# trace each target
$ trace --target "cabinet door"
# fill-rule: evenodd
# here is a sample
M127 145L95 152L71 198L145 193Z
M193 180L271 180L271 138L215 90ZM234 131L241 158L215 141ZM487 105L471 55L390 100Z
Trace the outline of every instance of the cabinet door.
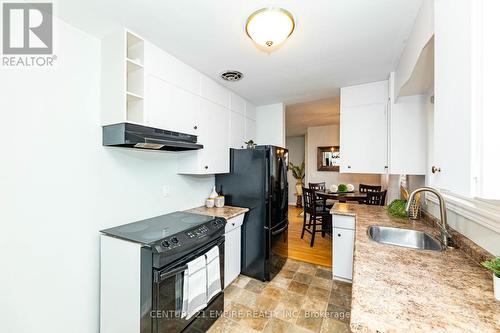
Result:
M231 111L230 140L230 147L237 149L244 148L245 136L245 117L238 113Z
M196 95L199 95L200 91L200 79L201 75L195 70L154 45L146 42L145 45L145 68L148 74L152 74L161 79L176 86L191 92Z
M224 274L224 288L226 287L237 278L240 272L241 262L241 227L238 227L225 234L225 247L224 249L225 253Z
M374 173L379 174L386 173L387 165L387 104L384 103L355 106L342 107L340 117L340 138L341 156L340 171L344 173Z
M354 230L338 228L334 228L333 241L333 254L334 266L333 264L334 277L338 277L343 279L352 280L353 255L354 245Z
M208 77L202 76L200 86L200 95L205 98L226 108L230 109L230 92L225 88L214 81Z
M170 117L169 110L171 110L173 92L170 84L156 77L148 75L146 79L146 87L144 96L145 100L145 104L144 108L145 114L145 121L146 125L162 129L173 130L174 122Z
M252 119L245 117L245 139L244 141L246 142L250 140L256 141L256 121Z
M448 190L461 195L470 196L472 191L473 177L472 179L473 147L472 143L473 129L472 108L476 108L472 100L475 81L471 75L473 68L471 37L473 36L471 22L471 0L442 0L435 2L435 75L434 136L434 156L432 165L439 167L441 171L434 174L432 178L433 185L441 189Z
M389 174L426 175L427 149L427 123L426 96L422 95L409 96L399 97L396 103L391 104L390 117L390 151Z
M231 97L231 108L230 106L231 111L237 112L238 113L242 115L245 115L245 100L239 96L233 93L230 93Z
M177 87L153 75L147 76L147 87L145 93L145 116L147 125L173 131L191 134L198 134L196 123L199 111L199 97L183 89Z
M201 97L200 108L200 112L199 139L200 143L204 145L204 149L197 151L200 156L200 170L204 173L210 174L221 173L225 173L229 172L229 139L230 119L229 110L205 99Z
M256 107L252 104L248 102L245 102L245 115L246 117L255 121L256 119Z

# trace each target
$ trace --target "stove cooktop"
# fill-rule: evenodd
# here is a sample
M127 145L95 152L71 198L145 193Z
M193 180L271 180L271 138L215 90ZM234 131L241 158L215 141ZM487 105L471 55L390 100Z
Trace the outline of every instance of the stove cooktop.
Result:
M144 244L150 245L166 238L207 223L216 219L212 216L208 216L185 212L175 212L168 214L159 216L144 220L123 225L103 230L101 232L108 235Z

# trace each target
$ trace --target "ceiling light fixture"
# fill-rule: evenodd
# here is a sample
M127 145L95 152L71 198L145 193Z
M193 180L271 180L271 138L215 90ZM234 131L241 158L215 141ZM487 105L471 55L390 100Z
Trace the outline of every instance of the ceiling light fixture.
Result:
M266 7L258 10L251 14L247 20L246 25L246 33L255 43L267 49L273 48L281 44L293 33L295 26L295 22L292 14L288 11L282 8L276 7Z

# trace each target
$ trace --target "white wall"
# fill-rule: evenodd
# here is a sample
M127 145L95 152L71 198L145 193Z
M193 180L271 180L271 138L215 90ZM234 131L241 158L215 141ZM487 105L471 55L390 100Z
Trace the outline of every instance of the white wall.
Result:
M283 103L276 103L257 107L256 110L257 117L256 122L257 129L256 142L260 145L273 145L281 147L285 147L285 107Z
M294 136L292 137L286 137L286 147L289 152L289 161L295 165L300 166L305 160L305 136ZM296 190L295 186L296 184L296 180L293 176L291 171L289 169L288 173L289 191L288 198L289 196L289 204L294 205L296 204L296 195L295 197Z
M317 147L324 146L330 146L339 145L339 125L328 125L330 126L309 127L307 130L307 145L306 178L307 184L310 182L326 182L326 186L328 187L333 184L346 183L352 183L357 189L360 183L376 185L381 183L381 179L380 175L374 174L346 174L337 172L323 171L317 171ZM340 147L340 155L342 159L342 147Z
M0 220L3 228L0 234L2 273L0 277L0 332L97 332L99 316L99 230L124 223L201 205L214 183L214 177L190 177L177 175L176 154L170 153L106 148L101 145L100 109L100 40L55 19L57 67L50 69L22 69L2 70L0 77L0 110L2 117L2 161L0 165ZM162 184L170 186L170 197L163 198Z

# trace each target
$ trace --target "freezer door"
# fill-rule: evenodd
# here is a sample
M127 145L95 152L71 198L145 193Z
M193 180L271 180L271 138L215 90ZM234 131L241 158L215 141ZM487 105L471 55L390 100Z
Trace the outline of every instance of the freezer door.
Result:
M288 184L287 175L288 151L282 148L270 146L268 153L268 164L269 174L267 182L268 182L270 191L268 193L268 211L269 217L267 225L269 228L273 228L283 223L288 220Z

